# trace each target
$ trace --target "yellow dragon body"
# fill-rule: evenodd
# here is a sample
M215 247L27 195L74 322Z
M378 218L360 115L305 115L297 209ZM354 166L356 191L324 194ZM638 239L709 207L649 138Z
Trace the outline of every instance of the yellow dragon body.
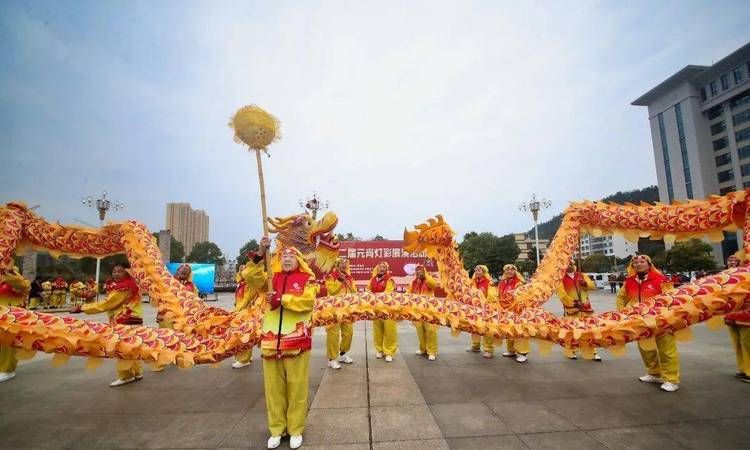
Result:
M621 233L631 239L648 236L672 241L704 236L720 241L723 231L744 230L743 250L750 247L748 190L706 200L670 205L615 205L596 202L571 203L546 255L530 282L497 302L486 302L480 292L473 287L457 252L453 232L440 216L405 232L406 251L422 251L436 259L447 299L400 293L355 293L317 299L313 319L315 327L338 322L375 319L418 320L449 326L452 330L519 339L534 338L544 349L553 343L569 348L580 348L586 357L597 347L621 348L625 343L637 340L651 341L661 334L685 335L689 326L740 308L750 290L750 269L746 266L720 272L620 311L610 311L583 318L558 317L541 308L555 290L578 244L580 233ZM143 326L114 325L29 311L21 308L0 306L0 344L16 346L22 359L38 351L57 353L56 358L65 360L69 355L136 360L187 367L195 364L214 363L251 347L259 339L264 299L259 295L250 308L235 313L207 305L173 278L164 267L155 240L145 226L133 220L96 230L48 223L18 202L0 208L0 274L10 270L15 254L29 248L74 256L103 256L124 252L130 261L132 274L142 291L156 301L160 312L174 321L175 329L160 329ZM335 215L326 217L318 224L293 217L270 220L279 235L276 241L282 245L300 245L285 232L305 224L307 232L297 234L308 243L308 253L317 246L328 250L318 262L326 266L338 247L330 232L337 222Z

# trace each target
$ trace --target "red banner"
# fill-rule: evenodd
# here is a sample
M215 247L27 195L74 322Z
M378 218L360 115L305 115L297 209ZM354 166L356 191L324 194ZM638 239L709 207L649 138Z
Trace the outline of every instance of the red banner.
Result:
M415 267L420 264L425 265L427 271L437 277L437 266L435 261L427 256L424 252L418 253L410 253L403 250L404 240L379 240L377 241L341 241L340 246L340 256L348 259L350 263L351 273L356 283L357 287L363 290L370 278L374 269L379 263L384 261L389 264L391 273L399 291L404 291L414 278Z

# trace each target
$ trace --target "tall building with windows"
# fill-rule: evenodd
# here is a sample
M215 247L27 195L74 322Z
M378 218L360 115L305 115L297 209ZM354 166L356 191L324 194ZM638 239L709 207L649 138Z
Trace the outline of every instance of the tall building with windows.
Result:
M722 194L750 187L750 42L711 66L688 65L634 101L632 105L647 107L651 131L659 191L660 201L667 204L675 200L703 199L713 194ZM728 232L722 246L715 246L714 256L720 261L737 249L737 235Z
M180 241L184 245L186 255L191 252L196 243L204 242L208 241L209 231L209 216L202 210L193 210L188 203L168 203L166 207L166 222L165 229L170 231L176 240Z
M630 242L620 235L592 236L588 234L582 234L580 245L581 258L585 258L591 255L599 254L611 257L624 258L628 256L636 254L638 250L638 246L637 242Z
M536 256L535 241L534 237L524 233L514 233L514 239L520 250L517 260L520 261L536 261ZM549 239L539 239L539 246L540 258L542 258L547 252L550 241Z

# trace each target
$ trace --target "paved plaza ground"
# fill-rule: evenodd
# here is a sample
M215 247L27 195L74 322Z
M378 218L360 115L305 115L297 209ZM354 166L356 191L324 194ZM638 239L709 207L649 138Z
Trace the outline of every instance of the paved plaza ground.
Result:
M681 390L670 394L636 380L644 371L635 345L629 345L626 356L616 359L604 350L604 362L567 360L557 347L549 357L541 357L534 347L526 365L498 355L493 360L465 352L468 336L451 337L448 329L440 329L439 359L433 363L414 354L417 339L414 328L405 321L399 325L400 351L391 365L374 358L371 323L356 324L353 349L354 364L335 371L326 368L324 330L316 330L310 370L310 409L303 448L360 450L527 449L717 449L750 448L750 384L736 381L734 357L726 330L711 331L702 325L694 327L694 341L679 344L682 367ZM20 365L15 379L0 385L0 449L165 449L264 448L267 437L261 363L256 357L251 367L233 371L228 360L214 367L203 366L186 370L171 367L161 374L147 371L142 381L118 388L107 387L114 378L114 363L107 361L94 372L85 369L85 358L73 358L62 368L52 368L50 355L41 355ZM613 308L614 296L599 292L591 299L597 312ZM232 296L222 295L217 305L229 308ZM548 308L560 314L559 301L552 299ZM147 323L154 323L154 309L147 306Z

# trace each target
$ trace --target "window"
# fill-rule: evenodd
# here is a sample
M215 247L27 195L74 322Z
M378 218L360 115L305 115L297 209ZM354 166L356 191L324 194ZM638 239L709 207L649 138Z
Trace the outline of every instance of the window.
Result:
M665 168L665 174L667 183L667 187L668 197L670 204L674 199L674 194L673 187L670 164L669 163L669 155L666 137L666 135L663 117L663 113L658 113L658 120L662 150Z
M683 172L686 185L687 198L692 200L693 194L691 176L684 128L681 111L681 106L679 103L675 105L675 111L681 154L682 160Z
M738 67L733 70L733 75L735 84L739 84L742 81L743 77L742 67Z
M734 126L737 126L747 122L750 121L750 109L744 111L733 116L733 122Z
M750 186L750 181L745 181L747 182L743 182L743 188L749 188Z
M742 176L745 176L750 175L750 164L745 164L740 167Z
M729 186L720 189L720 195L726 195L727 193L735 191L735 187L733 186Z
M738 152L739 156L740 159L744 159L750 157L750 145L748 145L738 148Z
M738 143L742 141L750 139L750 128L747 128L735 133L735 138Z
M717 168L724 165L732 163L731 162L731 154L727 153L716 157L715 159Z
M709 85L710 87L711 95L714 96L718 95L718 90L716 81L711 81Z
M726 130L726 125L725 121L722 121L715 124L710 127L711 132L712 136L720 133Z
M713 141L713 145L714 151L718 151L728 146L728 141L726 137L721 137L723 138Z
M729 88L729 79L728 74L725 74L721 75L720 79L722 90L728 90Z
M718 173L717 176L719 183L730 181L734 179L733 171L734 170L730 169Z
M713 107L707 111L707 115L709 120L712 120L722 115L723 110L721 105L716 105L718 106Z
M704 85L702 88L701 86L700 92L701 100L702 102L706 100L707 98L706 89Z
M734 98L730 101L730 105L731 109L735 109L746 104L750 104L750 93L740 96Z

